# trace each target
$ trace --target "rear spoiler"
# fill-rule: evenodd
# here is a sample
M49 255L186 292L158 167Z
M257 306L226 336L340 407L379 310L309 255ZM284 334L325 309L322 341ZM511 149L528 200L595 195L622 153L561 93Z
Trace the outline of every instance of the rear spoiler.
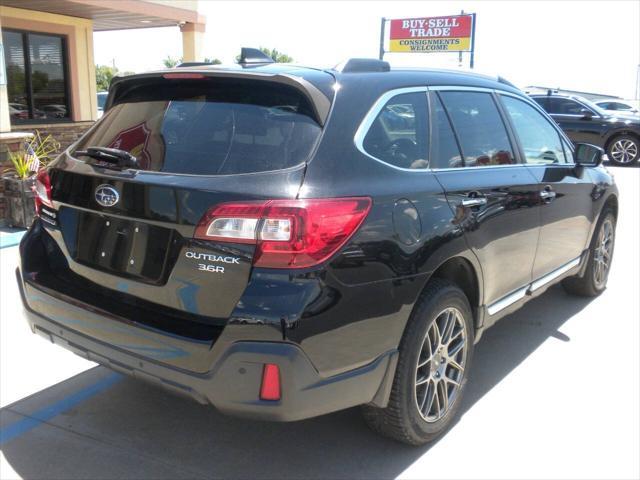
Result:
M325 125L331 106L332 100L310 82L298 76L281 73L275 74L244 70L238 71L231 70L207 69L195 67L187 67L177 70L151 72L120 77L114 77L110 84L108 97L104 108L105 112L114 105L118 103L118 99L124 91L130 87L142 84L149 80L171 77L178 78L182 77L187 78L197 76L216 78L234 78L277 83L287 85L297 90L307 98L312 106L317 121L321 126Z

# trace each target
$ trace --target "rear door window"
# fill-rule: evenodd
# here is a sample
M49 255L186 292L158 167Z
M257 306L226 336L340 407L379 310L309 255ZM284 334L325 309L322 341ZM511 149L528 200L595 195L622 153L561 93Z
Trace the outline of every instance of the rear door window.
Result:
M137 157L140 169L178 174L223 175L279 170L301 164L307 160L322 130L315 120L309 103L304 95L292 87L261 81L229 81L229 79L173 80L154 79L155 83L136 86L118 98L99 123L77 145L76 150L85 150L89 147L106 147L124 150Z
M431 122L431 147L430 164L431 168L439 169L448 168L457 168L463 166L462 157L453 131L446 112L437 94L432 93L430 96L432 121Z
M380 111L372 123L364 138L362 146L366 153L384 162L397 167L411 169L424 169L428 167L427 154L427 119L426 92L414 92L412 93L398 94L390 99Z
M516 163L513 151L506 129L492 95L484 92L443 91L439 93L457 135L462 151L464 167L477 167L499 165L507 165Z

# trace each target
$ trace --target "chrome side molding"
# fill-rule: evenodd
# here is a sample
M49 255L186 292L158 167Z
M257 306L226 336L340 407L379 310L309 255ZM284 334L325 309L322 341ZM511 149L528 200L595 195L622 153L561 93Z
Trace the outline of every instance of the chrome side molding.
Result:
M488 306L487 309L489 315L493 315L506 308L521 299L525 297L528 289L528 286L520 289L508 295Z
M580 257L573 260L533 282L532 283L529 288L529 294L552 281L576 266L580 264Z
M504 309L520 300L526 296L531 294L538 289L549 283L580 264L581 257L577 257L564 265L541 277L530 284L511 293L491 304L487 308L488 315L494 315Z

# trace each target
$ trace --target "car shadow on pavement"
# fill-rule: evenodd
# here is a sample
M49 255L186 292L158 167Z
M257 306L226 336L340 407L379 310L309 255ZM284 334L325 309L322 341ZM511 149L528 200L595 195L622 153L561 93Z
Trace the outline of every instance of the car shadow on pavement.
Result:
M113 386L3 444L1 448L6 462L23 478L370 478L394 478L427 452L431 447L409 447L377 436L368 430L356 408L308 420L285 424L250 421L221 415L213 409L123 376ZM557 286L489 329L477 346L473 368L462 410L463 414L496 385L512 372L547 339L552 338L565 343L571 340L557 330L589 303L589 299L568 296ZM28 415L110 375L104 367L97 367L4 408L0 419L2 428L16 421L18 414ZM452 429L464 423L464 417Z

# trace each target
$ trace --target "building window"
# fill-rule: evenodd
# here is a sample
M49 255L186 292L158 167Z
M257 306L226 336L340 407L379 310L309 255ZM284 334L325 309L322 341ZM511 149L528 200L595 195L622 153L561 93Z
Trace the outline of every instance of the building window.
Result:
M63 36L20 31L3 29L2 34L7 77L7 90L9 102L9 113L13 124L64 121L70 119L70 114L67 75L66 40Z

